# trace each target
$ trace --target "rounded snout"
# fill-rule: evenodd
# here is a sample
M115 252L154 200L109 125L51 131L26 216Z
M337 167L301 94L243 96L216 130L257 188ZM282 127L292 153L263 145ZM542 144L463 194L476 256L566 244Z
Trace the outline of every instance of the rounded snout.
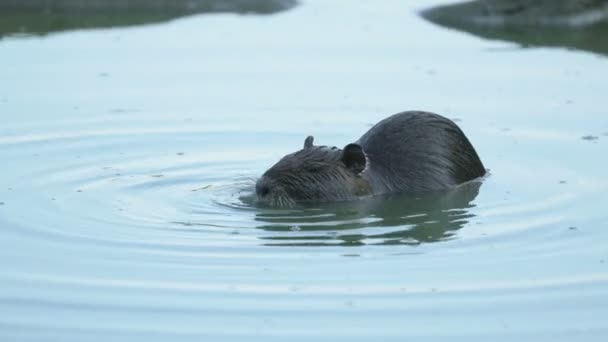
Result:
M256 194L259 199L261 199L265 198L269 196L271 192L271 184L269 180L265 177L263 175L263 177L259 179L256 183Z
M263 176L256 183L256 191L257 199L260 204L273 206L274 207L289 207L294 205L295 201L284 191L283 187L277 184L273 181L267 177Z

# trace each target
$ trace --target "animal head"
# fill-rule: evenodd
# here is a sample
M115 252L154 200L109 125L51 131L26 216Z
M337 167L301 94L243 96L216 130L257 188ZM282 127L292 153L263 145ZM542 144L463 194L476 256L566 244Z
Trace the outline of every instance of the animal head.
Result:
M365 170L368 162L362 147L357 144L348 144L342 150L336 147L320 146L313 146L313 136L308 136L305 141L303 149L285 156L263 174L256 184L256 193L259 201L272 206L287 207L300 202L316 202L350 200L369 193L370 191L369 184L360 176Z

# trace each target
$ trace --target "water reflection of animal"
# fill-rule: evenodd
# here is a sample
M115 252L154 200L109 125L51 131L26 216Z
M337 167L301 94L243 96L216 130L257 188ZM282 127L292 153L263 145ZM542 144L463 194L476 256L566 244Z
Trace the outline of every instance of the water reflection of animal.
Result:
M367 196L406 192L411 193L445 190L484 175L486 171L475 150L459 127L452 121L437 114L417 111L410 111L393 115L376 124L356 142L348 145L342 149L324 146L313 146L313 137L307 137L303 149L284 157L261 177L256 184L256 193L261 203L277 206L291 206L300 202L324 202L354 200Z
M261 237L265 245L274 246L333 246L340 245L347 246L370 245L416 245L452 239L456 232L466 224L475 216L470 209L474 207L472 202L478 194L481 182L473 181L446 192L436 192L419 195L403 194L370 198L362 201L324 204L322 208L303 208L295 210L281 210L261 209L256 216L256 221L264 223L258 227L268 233ZM294 233L294 228L300 231Z

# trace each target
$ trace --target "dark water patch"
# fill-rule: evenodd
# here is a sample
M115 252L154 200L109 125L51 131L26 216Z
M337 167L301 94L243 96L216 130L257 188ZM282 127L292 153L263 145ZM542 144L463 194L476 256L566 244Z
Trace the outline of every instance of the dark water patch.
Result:
M432 22L441 26L470 33L483 38L508 41L516 43L525 48L532 47L562 47L593 52L604 55L608 55L608 42L605 38L608 34L608 1L604 0L578 1L560 0L556 1L536 1L522 0L514 1L498 0L484 1L480 0L436 7L426 10L421 13L423 17Z
M165 22L189 15L220 13L253 14L263 15L272 14L291 9L297 5L297 0L128 0L92 0L88 1L70 0L47 1L43 0L8 0L0 2L0 39L4 36L13 36L44 35L55 32L72 30L121 27ZM100 72L99 77L108 77L110 73Z

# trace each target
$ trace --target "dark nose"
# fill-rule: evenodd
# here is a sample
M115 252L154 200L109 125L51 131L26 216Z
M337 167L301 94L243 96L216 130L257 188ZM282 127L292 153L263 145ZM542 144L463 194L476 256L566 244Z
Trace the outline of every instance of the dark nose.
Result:
M261 178L256 184L256 193L259 198L262 198L267 196L270 192L270 185L268 180L264 178Z

